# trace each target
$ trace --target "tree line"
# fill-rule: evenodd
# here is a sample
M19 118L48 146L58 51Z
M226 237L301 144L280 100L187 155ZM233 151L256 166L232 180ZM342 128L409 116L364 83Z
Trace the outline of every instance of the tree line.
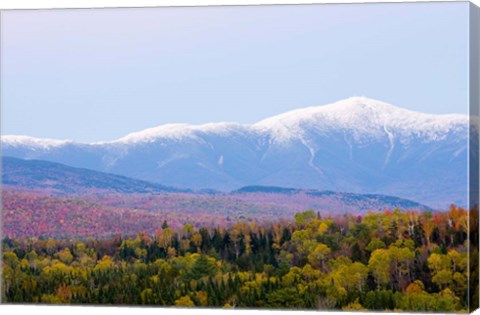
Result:
M467 311L478 302L478 273L469 270L478 270L478 213L476 209L469 211L453 205L445 212L386 211L363 216L343 215L324 217L313 211L297 213L293 220L261 224L254 222L239 222L230 228L196 228L191 224L186 224L180 229L172 229L166 220L153 235L142 232L134 237L117 236L107 239L79 239L25 238L3 240L3 274L2 299L8 303L94 304L225 307L372 310L395 310L453 312Z

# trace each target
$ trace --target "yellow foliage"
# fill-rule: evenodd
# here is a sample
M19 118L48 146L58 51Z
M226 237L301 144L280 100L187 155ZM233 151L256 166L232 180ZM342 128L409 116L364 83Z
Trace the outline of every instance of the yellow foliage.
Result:
M194 303L188 295L186 296L184 296L176 300L175 303L176 306L185 307L194 307L195 305Z
M198 291L196 294L196 296L198 300L199 301L201 306L208 306L208 296L207 292L203 291Z
M409 294L418 294L424 291L424 285L422 281L418 280L417 280L412 283L408 285L408 286L406 289L406 293Z
M111 258L110 256L105 255L101 260L97 262L96 266L94 267L94 271L99 272L105 272L109 270L114 268L114 263Z
M362 306L359 302L359 301L358 297L354 302L349 303L348 305L343 307L342 310L349 311L366 311L367 309Z
M70 264L73 260L73 256L70 251L69 248L66 248L56 254L56 258L57 256L62 262L66 264Z

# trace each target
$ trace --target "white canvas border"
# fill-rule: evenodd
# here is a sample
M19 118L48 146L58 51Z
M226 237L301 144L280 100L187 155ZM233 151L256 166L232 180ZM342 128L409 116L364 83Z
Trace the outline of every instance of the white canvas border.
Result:
M311 0L64 0L60 1L56 0L0 0L0 10L19 9L42 9L65 8L102 8L135 7L180 6L203 6L226 5L247 5L304 4L349 3L408 2L433 2L428 0L409 0L405 1L391 0L375 1L377 0L329 0L325 1ZM96 314L108 314L125 315L134 313L138 313L142 315L157 314L192 315L218 315L222 314L255 315L265 314L272 315L288 315L312 313L312 311L264 310L241 310L207 309L198 308L188 309L170 308L124 307L80 306L55 306L33 305L0 305L0 314L23 314L40 315L45 314L54 315L61 314L78 315L87 313ZM328 314L351 315L358 314L354 312L340 312L318 311L314 314ZM471 2L480 7L480 0L473 0ZM434 2L453 2L449 0L437 0ZM480 309L472 314L480 315ZM466 2L464 1L454 1L457 2ZM400 314L409 314L407 313L397 313Z

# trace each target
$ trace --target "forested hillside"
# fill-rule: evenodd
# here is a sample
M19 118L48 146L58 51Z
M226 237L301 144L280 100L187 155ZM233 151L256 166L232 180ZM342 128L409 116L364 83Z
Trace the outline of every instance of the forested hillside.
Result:
M402 209L428 209L428 207L411 201L389 196L312 191L299 191L291 194L256 192L215 194L173 193L151 194L109 194L98 191L94 194L58 196L43 192L19 191L9 189L3 191L2 198L3 214L2 212L3 235L13 238L34 236L41 237L64 237L81 238L85 237L104 238L119 234L126 236L134 236L139 232L154 233L165 219L174 228L180 228L188 222L198 227L215 227L219 225L225 228L231 227L235 222L242 221L265 223L281 219L290 219L295 213L310 209L317 209L326 214L340 214L344 213L363 214L369 211L380 211L402 207Z
M390 310L464 312L468 310L468 282L469 276L468 245L478 246L478 211L469 211L452 206L449 211L440 213L389 211L358 216L346 215L324 217L312 211L295 214L294 221L259 224L255 222L239 222L230 228L195 228L191 223L174 230L165 220L155 233L140 233L135 237L126 238L119 235L110 239L41 239L35 238L3 239L4 284L2 294L3 300L9 303L140 304L168 306L191 306L371 310ZM478 252L474 251L470 257L472 270L478 267ZM478 272L470 275L470 285L478 285ZM472 229L468 235L467 229L469 216ZM471 296L472 301L478 301L478 296Z

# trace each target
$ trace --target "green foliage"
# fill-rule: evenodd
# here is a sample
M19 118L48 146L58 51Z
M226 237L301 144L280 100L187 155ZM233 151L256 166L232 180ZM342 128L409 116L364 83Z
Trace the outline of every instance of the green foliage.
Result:
M298 308L303 307L304 303L301 296L295 289L291 288L284 288L271 293L267 297L267 306L274 308Z
M199 255L189 272L187 278L197 280L203 278L201 277L206 277L213 276L216 272L215 259L209 259L208 256L204 255Z
M303 227L308 223L315 219L317 215L316 214L313 210L308 210L310 211L307 211L295 214L294 219L295 217L295 224L300 227Z
M454 242L465 237L463 228L436 229L426 232L422 229L433 219L437 226L447 226L452 219L462 223L466 213L455 208L451 213L428 215L397 211L369 214L364 217L348 216L322 218L312 210L295 215L295 222L273 223L269 226L262 226L252 222L238 222L228 228L197 228L187 223L177 231L166 224L153 235L140 233L135 237L117 237L110 239L63 240L59 239L3 239L3 275L2 298L8 303L91 304L140 304L188 307L199 306L222 307L274 308L368 310L401 310L425 312L459 312L468 308L468 254L464 242Z

